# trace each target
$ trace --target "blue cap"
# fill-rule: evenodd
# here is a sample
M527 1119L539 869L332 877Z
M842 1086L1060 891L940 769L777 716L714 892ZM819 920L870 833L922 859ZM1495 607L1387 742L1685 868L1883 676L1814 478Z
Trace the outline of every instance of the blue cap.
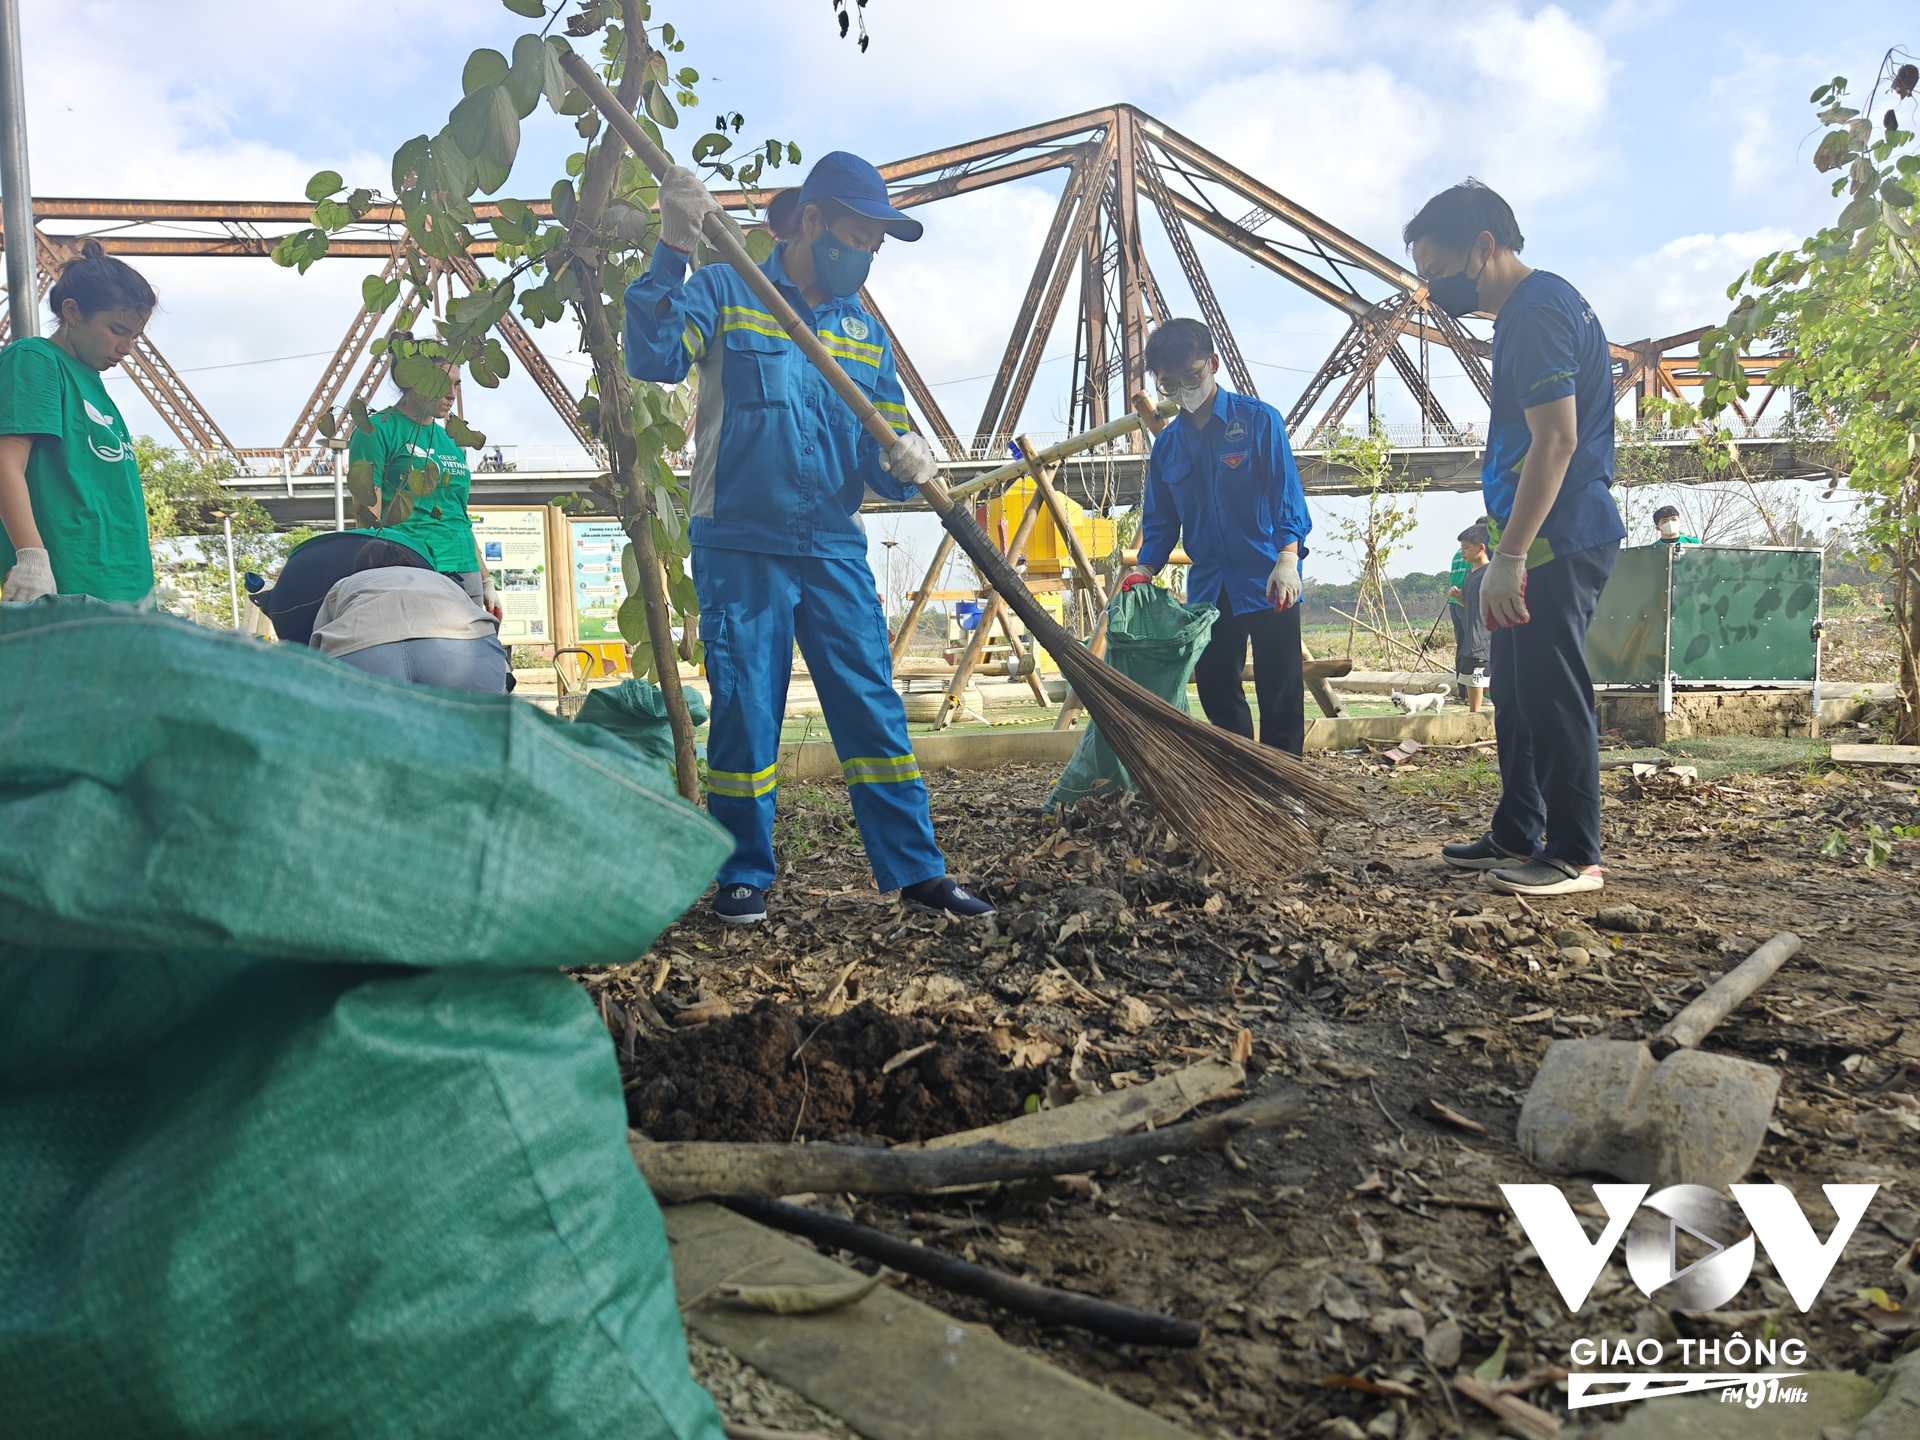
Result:
M824 199L834 199L864 217L887 222L885 231L890 237L907 242L917 241L924 232L922 223L890 205L885 183L878 170L864 159L848 152L836 151L823 156L812 168L800 189L799 202L801 206Z

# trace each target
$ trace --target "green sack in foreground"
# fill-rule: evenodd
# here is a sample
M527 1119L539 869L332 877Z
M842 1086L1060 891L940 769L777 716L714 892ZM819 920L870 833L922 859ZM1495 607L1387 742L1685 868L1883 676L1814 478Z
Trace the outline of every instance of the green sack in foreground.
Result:
M1118 595L1109 604L1107 663L1180 710L1188 713L1187 688L1194 667L1209 640L1218 612L1214 605L1184 605L1164 588L1144 583ZM1137 790L1121 763L1090 720L1044 808L1049 810L1116 787Z
M688 1372L664 1228L625 1144L626 1109L608 1035L583 990L562 974L266 963L219 978L239 957L94 956L0 945L0 1301L0 1435L68 1440L144 1440L155 1436L564 1437L568 1440L721 1440L719 1414ZM110 1046L112 1022L142 1019L156 994L195 1000L164 1034L137 1024ZM40 1064L62 1024L92 1033L83 1064Z
M615 686L592 689L585 698L576 717L576 724L596 725L616 735L643 754L671 768L675 762L675 745L661 688L635 676ZM692 726L697 727L708 722L708 709L705 697L693 689L683 690Z
M582 990L555 966L632 959L707 886L731 842L669 792L659 767L599 730L553 723L524 703L383 682L321 657L74 598L0 608L0 1047L0 1436L124 1439L153 1436L606 1437L624 1440L720 1440L718 1412L689 1375L660 1217L627 1152L625 1107L610 1038Z
M164 950L232 949L253 956L327 961L519 967L629 963L703 890L732 848L726 832L673 793L670 774L593 729L567 725L512 697L463 694L380 679L302 647L270 645L161 616L66 597L0 611L0 911L11 939L50 947Z

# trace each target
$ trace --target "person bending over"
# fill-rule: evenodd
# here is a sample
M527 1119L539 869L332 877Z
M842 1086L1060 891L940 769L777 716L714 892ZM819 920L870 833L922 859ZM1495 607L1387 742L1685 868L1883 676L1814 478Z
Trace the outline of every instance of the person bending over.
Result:
M498 695L508 691L509 658L497 635L499 620L478 608L455 576L436 572L414 548L390 540L369 540L355 559L353 571L332 587L321 604L308 645L352 667L380 677L451 690Z

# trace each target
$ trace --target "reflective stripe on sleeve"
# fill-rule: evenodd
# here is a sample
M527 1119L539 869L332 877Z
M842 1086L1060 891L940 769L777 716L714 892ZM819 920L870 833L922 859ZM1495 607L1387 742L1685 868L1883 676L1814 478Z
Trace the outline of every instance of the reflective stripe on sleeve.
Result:
M916 757L911 754L895 757L858 757L842 761L843 776L849 785L864 783L895 783L921 779Z
M683 330L682 342L689 355L691 363L696 363L703 357L706 347L706 341L695 324L689 322Z
M876 400L874 404L877 411L889 424L896 433L905 434L912 428L907 409L904 405L888 401Z
M733 798L757 798L776 789L777 762L760 771L751 773L718 771L710 768L708 774L708 788L711 794Z

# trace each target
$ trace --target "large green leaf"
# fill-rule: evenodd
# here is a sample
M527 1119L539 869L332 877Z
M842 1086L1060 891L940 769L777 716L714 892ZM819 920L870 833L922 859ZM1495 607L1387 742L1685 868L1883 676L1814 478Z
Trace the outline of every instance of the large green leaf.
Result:
M635 590L622 602L617 613L617 624L622 637L629 645L639 646L647 641L649 637L645 612L644 598Z
M498 87L493 92L484 153L486 159L505 170L511 170L520 140L519 114L513 97L506 87Z
M450 414L444 423L445 428L450 438L464 449L482 449L487 441L485 435L469 426L460 416Z
M623 550L621 556L621 568L624 585L628 595L638 594L640 590L640 572L636 549L630 542Z
M693 162L697 164L705 162L713 156L725 153L733 145L729 136L715 132L710 132L699 137L694 143L691 153Z
M777 242L771 233L758 227L747 232L745 247L756 264L763 264L770 256Z
M498 87L486 86L469 92L450 112L448 127L452 140L467 158L477 157L485 153L493 109L493 99Z
M1851 232L1862 228L1879 217L1879 202L1876 196L1870 192L1856 197L1842 212L1836 224L1841 231Z
M414 354L399 358L393 368L393 377L397 385L410 389L416 389L423 383L435 367L426 357Z
M1851 148L1845 130L1832 130L1825 136L1816 150L1813 160L1816 170L1824 173L1838 168L1847 163Z
M667 129L677 128L678 120L678 113L668 97L664 86L656 85L649 88L646 98L646 114L661 126Z
M545 56L549 51L538 35L529 34L520 36L514 47L511 67L504 82L513 98L518 116L524 119L537 105L541 96L545 74Z
M469 94L484 87L499 85L506 80L510 67L505 56L493 49L478 49L471 54L463 70L462 79L463 94Z
M405 490L401 490L388 499L381 523L386 526L395 526L404 524L414 511L414 496Z
M406 483L409 490L417 496L427 496L441 484L442 473L437 463L430 461L422 469L409 472Z
M350 462L346 476L346 486L357 505L372 506L376 479L372 460L360 459Z
M420 188L421 174L429 155L430 139L426 134L421 134L405 142L395 153L392 170L393 187L396 195Z
M316 428L319 434L329 440L333 438L337 430L337 421L333 412L329 410L322 413L316 421Z
M555 113L563 113L568 95L576 88L560 63L570 48L559 37L549 37L546 43L543 64L542 91Z
M542 0L502 0L503 4L512 12L525 18L534 19L544 18L545 12Z
M346 186L341 173L330 170L324 170L311 177L305 188L306 198L317 203L337 193Z
M478 192L491 195L504 185L510 174L509 168L497 164L487 154L470 160L470 176Z

